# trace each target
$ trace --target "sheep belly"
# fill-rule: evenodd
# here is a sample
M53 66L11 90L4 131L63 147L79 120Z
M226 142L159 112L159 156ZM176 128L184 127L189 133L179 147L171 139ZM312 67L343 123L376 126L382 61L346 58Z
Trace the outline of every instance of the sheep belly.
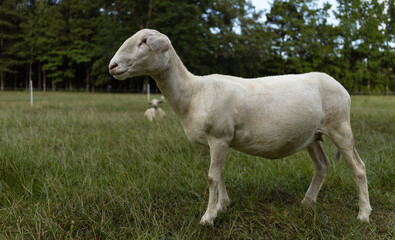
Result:
M302 131L299 130L298 135L291 134L286 132L278 132L276 133L270 132L258 134L257 132L240 130L236 131L233 139L230 145L230 147L241 152L252 155L270 159L274 159L283 158L291 155L303 149L310 144L313 140L315 136L316 132L309 129Z
M250 118L243 118L243 120L234 126L234 132L230 147L242 152L253 155L271 159L282 158L293 154L303 149L312 142L317 132L321 131L321 127L322 118L321 114L313 114L310 108L320 109L317 107L312 107L312 103L298 113L290 111L280 111L276 112L276 118L273 111L258 113L255 115L246 113L244 116L255 116ZM320 110L315 111L320 113Z

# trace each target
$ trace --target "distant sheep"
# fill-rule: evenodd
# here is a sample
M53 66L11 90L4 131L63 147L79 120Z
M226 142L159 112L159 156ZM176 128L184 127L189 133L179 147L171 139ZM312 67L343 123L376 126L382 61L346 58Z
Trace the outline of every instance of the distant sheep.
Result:
M175 51L168 37L155 30L144 29L138 32L123 43L109 64L109 71L116 79L123 80L129 77L149 74L155 81L171 107L179 117L188 139L193 143L210 149L211 161L208 177L209 191L209 200L207 209L201 220L202 224L212 224L218 212L226 210L230 201L226 190L224 176L224 167L227 151L229 147L248 154L273 159L283 158L306 148L315 166L314 176L302 202L307 205L313 204L324 181L329 165L329 161L320 143L322 134L327 135L336 145L355 177L359 196L359 212L357 218L368 223L371 211L365 166L356 150L350 122L350 96L341 84L325 73L311 73L292 75L273 76L253 79L245 79L237 77L216 74L204 76L195 76L187 70Z
M151 105L153 105L153 108L151 108L147 109L144 115L149 121L153 121L155 119L160 119L166 117L166 115L164 111L159 107L159 104L163 103L163 101L155 99L154 99L148 103Z

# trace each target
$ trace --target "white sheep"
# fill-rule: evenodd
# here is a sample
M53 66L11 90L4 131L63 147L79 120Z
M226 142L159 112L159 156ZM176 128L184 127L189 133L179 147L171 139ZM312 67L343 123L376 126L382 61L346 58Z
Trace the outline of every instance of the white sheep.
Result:
M146 117L149 121L153 121L153 119L160 119L166 117L166 115L164 111L159 107L159 104L163 102L156 99L154 99L149 102L150 105L153 105L153 108L150 108L145 111L144 117Z
M218 211L225 211L230 201L225 187L224 174L224 166L227 149L230 147L245 153L271 159L283 158L306 148L315 166L314 176L302 202L306 205L314 204L328 169L329 162L320 143L322 133L327 135L336 145L355 176L359 195L359 208L358 219L368 223L371 210L369 201L367 181L364 164L356 151L350 124L350 97L346 90L333 78L323 73L315 73L275 76L252 79L246 79L218 74L203 76L195 76L187 70L174 50L168 37L155 30L143 29L125 41L110 62L109 71L116 79L123 80L129 77L149 74L155 81L171 107L179 117L189 140L193 143L209 148L211 157L211 162L208 174L209 194L208 208L199 223L212 225Z

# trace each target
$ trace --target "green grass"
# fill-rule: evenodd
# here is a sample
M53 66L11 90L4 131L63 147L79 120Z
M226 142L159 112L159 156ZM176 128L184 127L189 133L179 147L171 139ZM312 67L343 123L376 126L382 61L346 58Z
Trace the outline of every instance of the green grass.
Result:
M352 98L352 124L358 151L366 165L371 203L373 210L370 224L363 224L356 220L358 209L357 188L353 177L344 160L337 164L333 162L336 149L328 138L324 138L324 148L332 163L325 182L318 197L315 210L305 210L300 204L313 176L313 164L305 151L281 160L269 160L250 156L231 150L228 155L225 173L228 191L232 202L228 211L219 215L213 227L201 227L198 223L205 210L208 198L207 173L209 165L209 151L192 146L188 141L178 120L167 104L162 105L168 116L165 121L150 123L143 118L144 110L148 107L145 95L66 93L36 93L34 107L30 107L28 92L0 92L0 239L299 239L393 239L395 227L395 97L357 96Z

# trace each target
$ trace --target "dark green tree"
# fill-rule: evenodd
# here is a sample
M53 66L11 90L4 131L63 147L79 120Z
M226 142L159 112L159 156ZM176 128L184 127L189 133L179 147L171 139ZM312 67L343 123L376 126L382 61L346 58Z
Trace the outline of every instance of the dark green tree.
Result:
M68 54L68 48L70 44L70 38L68 34L68 25L61 11L61 6L55 4L51 6L47 6L45 13L41 16L45 19L46 26L45 27L46 31L42 34L46 40L44 46L44 50L37 58L40 63L41 61L46 83L48 77L54 91L56 88L56 84L64 82L66 80L74 77L73 69L71 69Z
M388 95L390 90L395 88L395 75L394 71L395 67L395 51L394 47L395 37L395 0L385 0L385 6L387 10L384 16L385 30L384 36L385 35L384 45L383 47L384 49L382 63L383 70L386 76L386 80L385 87L386 95Z
M17 10L18 1L5 0L0 3L0 91L3 91L5 86L5 73L10 73L14 74L17 73L13 69L14 66L21 63L16 58L14 52L12 52L13 46L18 38L20 38L21 34L19 26L20 23L23 19L22 13ZM14 88L16 84L16 80L14 86Z
M261 12L256 11L249 0L139 0L133 1L111 0L2 0L0 7L0 89L10 85L12 76L16 87L17 78L24 78L33 80L36 87L46 89L47 82L52 82L53 88L81 89L94 90L95 86L100 88L127 89L133 88L145 91L148 81L153 87L155 82L146 77L137 78L132 81L116 81L108 73L107 67L111 58L122 43L141 28L153 28L165 33L171 40L174 47L188 69L198 75L218 73L247 77L255 77L268 75L317 71L325 72L335 77L350 91L389 91L395 88L394 77L394 0L374 0L370 1L352 0L338 0L338 6L335 14L339 23L336 27L328 23L330 4L325 4L321 7L317 7L317 0L274 0L270 11L266 12L267 22L261 22Z
M90 84L92 85L92 89L94 89L94 84L91 83L90 75L91 69L91 64L94 54L94 47L93 38L95 35L97 27L97 19L100 14L100 10L97 1L87 0L86 1L80 0L73 0L70 4L70 14L68 19L70 30L70 40L71 42L68 49L68 55L70 59L73 63L73 67L80 69L85 75L85 81L86 89L88 92Z
M385 86L385 75L381 68L381 63L383 52L381 49L384 44L385 36L384 29L380 26L384 21L384 4L379 3L377 0L367 2L363 2L360 11L360 18L358 21L359 25L358 36L358 42L355 44L357 48L357 62L355 71L357 79L362 82L362 86L366 86L367 91L375 90L378 91L384 90Z
M266 14L267 20L266 24L272 33L272 53L275 61L272 67L277 69L277 74L292 73L297 73L299 68L301 70L301 64L298 60L300 54L304 54L303 50L302 33L305 24L304 13L305 8L302 1L295 0L287 1L275 0L268 14Z
M355 73L355 69L353 69L356 65L358 60L355 43L358 39L358 21L361 17L361 13L360 9L362 4L360 0L337 0L338 4L337 10L335 13L335 15L339 21L338 32L339 30L339 37L340 42L338 47L340 51L341 57L341 69L339 77L339 81L349 90L358 90L360 87L361 81Z

